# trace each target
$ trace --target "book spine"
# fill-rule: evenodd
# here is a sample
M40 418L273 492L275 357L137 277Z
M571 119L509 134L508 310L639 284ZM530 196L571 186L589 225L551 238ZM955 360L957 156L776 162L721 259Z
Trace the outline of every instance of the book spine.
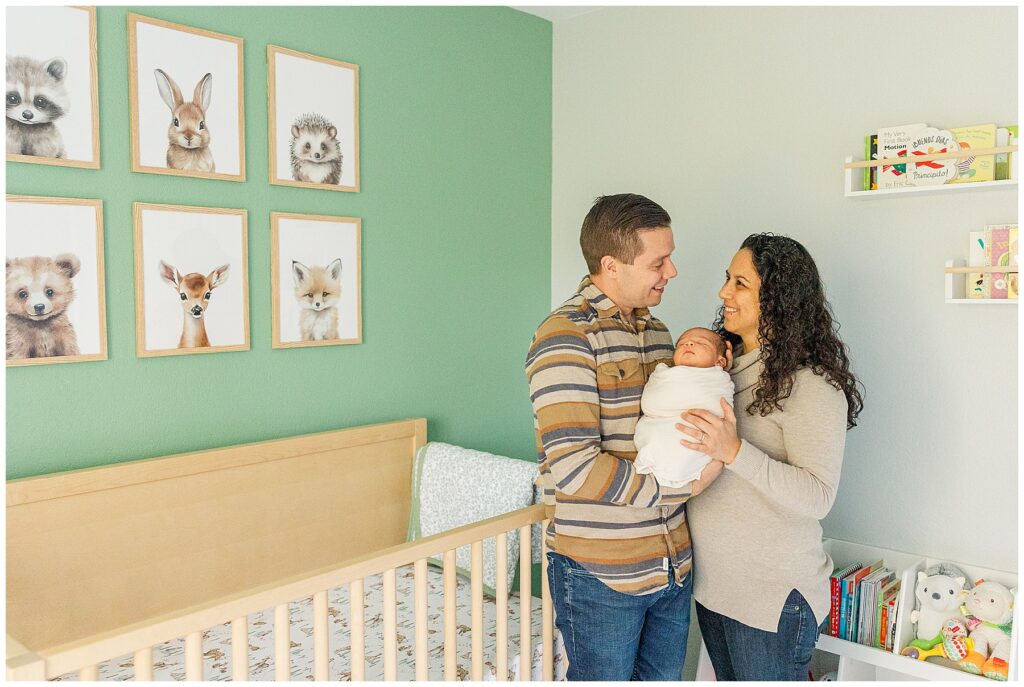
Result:
M878 622L879 632L875 639L875 647L883 648L885 637L887 633L886 630L888 626L888 605L884 603L879 606L879 618Z
M831 608L829 618L829 635L833 637L838 637L839 625L839 610L840 592L839 588L840 580L834 576L830 579L831 585Z

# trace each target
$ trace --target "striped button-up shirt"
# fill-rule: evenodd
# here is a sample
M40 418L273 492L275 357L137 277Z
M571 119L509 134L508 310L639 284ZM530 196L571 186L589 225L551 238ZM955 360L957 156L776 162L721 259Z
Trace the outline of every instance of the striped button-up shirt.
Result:
M674 344L666 327L645 309L634 310L635 326L623 317L618 307L587 276L581 284L578 293L553 312L537 329L526 362L535 422L538 456L545 503L554 506L554 516L545 536L550 550L572 558L614 590L635 595L653 593L667 587L670 568L680 583L691 569L691 549L685 506L691 487L674 488L659 485L652 474L639 474L632 465L637 453L634 438L643 386L659 361L671 365Z

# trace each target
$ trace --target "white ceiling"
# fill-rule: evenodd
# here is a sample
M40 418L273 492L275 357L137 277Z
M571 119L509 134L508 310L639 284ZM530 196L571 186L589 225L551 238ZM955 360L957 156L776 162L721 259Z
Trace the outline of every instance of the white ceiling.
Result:
M514 9L546 19L553 22L574 17L596 11L602 9L602 7L596 6L510 6Z

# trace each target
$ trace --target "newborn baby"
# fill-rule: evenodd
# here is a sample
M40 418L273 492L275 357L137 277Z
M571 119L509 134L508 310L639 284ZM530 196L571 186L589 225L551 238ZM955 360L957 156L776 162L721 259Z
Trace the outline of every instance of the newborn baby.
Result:
M720 398L724 397L729 404L733 404L734 386L729 373L725 371L726 342L711 330L699 326L685 331L677 341L671 368L663 363L657 365L644 388L641 400L642 415L636 427L635 442L638 452L634 465L638 473L653 474L660 484L679 488L698 478L710 461L707 455L683 446L679 441L685 436L674 427L681 421L680 414L686 410L701 408L722 417Z

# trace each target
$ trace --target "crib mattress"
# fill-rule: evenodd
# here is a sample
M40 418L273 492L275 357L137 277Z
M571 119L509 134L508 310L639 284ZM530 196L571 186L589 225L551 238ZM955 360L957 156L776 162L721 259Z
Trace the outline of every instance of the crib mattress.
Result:
M414 573L412 565L396 569L398 680L412 680L415 674L414 647ZM348 586L328 591L328 612L330 657L329 674L331 680L351 680ZM383 600L382 577L367 577L364 583L365 653L365 676L367 680L383 680ZM313 620L312 597L290 603L291 680L313 680ZM266 609L248 616L249 680L273 680L275 675L273 609ZM429 673L430 680L443 680L443 572L430 565L427 572ZM203 632L204 680L231 680L231 628L229 622ZM459 576L457 586L457 670L459 680L470 680L471 656L471 602L469 581ZM153 675L155 680L184 680L184 638L178 638L153 647ZM494 679L496 667L496 605L494 599L484 596L484 674L486 679ZM519 630L520 596L512 594L508 606L509 665L504 667L511 681L519 678ZM531 598L532 680L541 680L540 649L541 612L539 599ZM127 655L99 664L100 680L131 680L134 674L133 655ZM555 631L555 680L564 679L566 663L560 637ZM77 674L67 674L55 680L77 681Z

